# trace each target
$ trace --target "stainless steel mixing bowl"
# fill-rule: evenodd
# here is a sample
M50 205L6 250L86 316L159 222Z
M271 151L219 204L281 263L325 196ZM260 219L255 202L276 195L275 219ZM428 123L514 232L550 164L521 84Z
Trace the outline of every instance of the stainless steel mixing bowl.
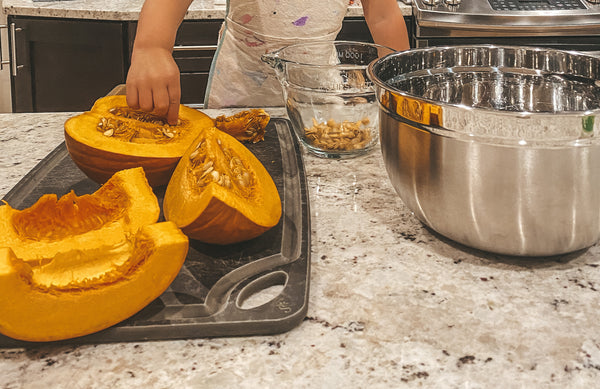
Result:
M530 47L484 46L434 47L390 54L370 64L367 74L375 85L380 115L380 142L387 172L394 187L403 201L422 222L446 237L468 246L501 254L525 256L550 256L587 248L599 240L600 231L600 59L580 53Z

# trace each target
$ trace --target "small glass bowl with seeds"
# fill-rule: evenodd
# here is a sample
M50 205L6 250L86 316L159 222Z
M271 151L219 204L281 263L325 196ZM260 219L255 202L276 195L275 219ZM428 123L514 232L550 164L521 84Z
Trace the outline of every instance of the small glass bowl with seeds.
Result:
M378 145L379 125L379 109L373 84L368 77L367 72L368 65L379 57L392 53L391 49L379 45L362 42L342 41L327 41L302 43L285 47L277 51L263 55L263 61L272 66L281 82L288 115L294 131L307 150L314 155L326 158L351 158L366 154Z
M378 145L378 107L374 96L362 97L350 101L331 102L321 105L313 105L292 109L288 106L288 113L292 122L292 126L297 136L310 153L319 157L339 159L351 158L366 154Z

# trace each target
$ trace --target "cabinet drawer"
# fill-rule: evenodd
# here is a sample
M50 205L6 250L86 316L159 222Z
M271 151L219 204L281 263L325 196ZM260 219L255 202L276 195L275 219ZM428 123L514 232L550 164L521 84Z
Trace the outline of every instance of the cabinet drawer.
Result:
M208 71L217 46L219 30L224 20L218 20L195 21L183 21L177 32L174 48L173 55L182 72ZM128 28L129 55L131 56L135 39L137 26L137 22L130 22Z
M205 92L208 81L209 73L207 72L197 72L193 73L182 73L180 78L181 90L181 100L182 104L202 104L204 101Z
M181 73L206 72L210 70L211 63L216 50L190 50L188 51L174 51L173 56L179 68Z
M213 20L195 21L183 21L180 26L176 35L175 46L185 46L208 45L216 45L218 40L218 34L223 22L222 18Z

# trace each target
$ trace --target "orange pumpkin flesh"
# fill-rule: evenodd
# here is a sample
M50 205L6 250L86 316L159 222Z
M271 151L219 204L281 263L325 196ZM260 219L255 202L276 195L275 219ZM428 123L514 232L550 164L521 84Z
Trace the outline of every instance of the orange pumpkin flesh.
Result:
M281 201L276 187L271 177L259 160L244 146L231 136L213 127L202 132L182 157L167 187L163 203L163 211L166 219L174 222L191 238L204 242L222 245L244 241L257 237L277 224L281 216Z
M65 143L72 159L83 172L96 182L103 183L117 171L140 166L144 168L150 185L154 187L167 184L174 169L183 153L202 130L213 125L213 120L200 111L181 105L179 112L179 123L171 127L163 119L153 114L131 109L127 105L125 95L103 97L97 100L91 110L71 118L65 122Z
M165 222L144 226L130 239L124 236L122 242L115 245L67 250L44 260L42 264L33 266L15 255L11 248L0 248L0 293L3 297L0 301L0 332L15 339L39 342L61 340L85 335L105 329L135 314L165 291L179 272L187 254L188 239L173 223ZM102 242L102 230L96 230L98 242Z
M143 169L139 167L118 172L93 194L78 196L71 192L58 199L56 195L45 194L32 207L22 210L13 209L8 203L0 207L0 332L13 338L31 341L47 341L65 339L89 334L106 328L123 320L137 312L163 292L178 274L187 254L188 238L171 222L157 223L160 211L157 199L147 181Z
M19 211L6 204L0 206L0 247L11 247L17 256L29 260L35 260L40 257L52 255L66 246L70 247L92 245L95 237L89 233L103 228L105 232L107 241L124 232L135 233L141 226L158 222L160 211L158 201L147 181L142 168L134 168L118 172L93 194L77 196L71 191L57 200L56 194L45 194L32 207Z

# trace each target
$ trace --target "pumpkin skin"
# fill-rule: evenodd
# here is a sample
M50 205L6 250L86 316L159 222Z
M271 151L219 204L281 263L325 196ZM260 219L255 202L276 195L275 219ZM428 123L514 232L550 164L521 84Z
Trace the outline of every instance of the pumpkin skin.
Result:
M0 293L3 297L0 301L0 333L19 340L39 342L62 340L90 334L107 328L135 314L165 291L181 269L188 251L188 239L172 222L163 222L142 227L132 239L124 237L122 244L69 250L47 259L43 265L33 266L15 255L11 248L0 248ZM102 242L103 230L95 230L97 241ZM72 269L77 269L77 277L72 279L67 277Z
M71 191L58 199L54 193L41 196L35 204L25 210L16 210L6 203L0 207L0 247L11 247L17 256L31 262L53 255L65 247L91 247L97 237L93 232L102 228L105 233L104 241L119 241L122 235L135 233L141 226L156 223L160 214L159 202L148 184L143 168L138 167L117 172L100 188L93 194L77 196Z
M241 143L231 136L215 128L209 128L200 134L180 160L167 187L163 202L163 211L166 219L174 222L188 237L207 243L223 245L245 241L257 237L277 224L282 214L281 202L277 188L272 178L258 159Z
M163 119L153 114L129 108L124 94L99 98L90 111L70 118L65 122L65 141L68 152L75 163L84 173L94 181L102 184L116 172L122 170L140 166L144 168L150 185L154 187L167 184L174 169L183 153L202 130L213 125L213 120L200 111L181 105L179 111L179 123L171 127Z
M93 194L77 196L71 191L57 200L56 195L45 195L29 208L17 211L7 204L0 207L0 296L0 332L16 339L31 341L48 341L66 339L93 333L115 324L132 315L163 293L179 272L188 252L188 239L173 222L157 223L160 211L158 201L146 179L143 168L139 167L118 172Z

